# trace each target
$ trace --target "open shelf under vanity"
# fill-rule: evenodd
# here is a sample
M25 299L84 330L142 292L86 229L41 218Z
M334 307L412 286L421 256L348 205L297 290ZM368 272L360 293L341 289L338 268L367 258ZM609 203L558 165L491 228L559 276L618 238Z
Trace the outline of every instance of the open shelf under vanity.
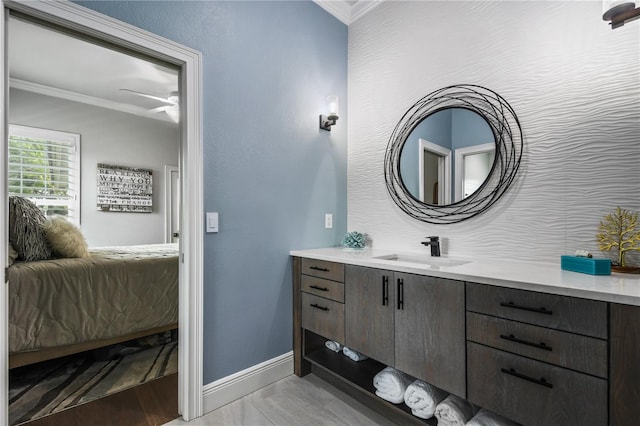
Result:
M386 365L370 358L362 361L355 362L340 352L335 352L324 346L327 339L308 330L304 330L304 354L303 358L311 364L311 372L317 376L330 383L342 391L388 418L399 424L438 425L435 417L428 420L421 419L413 415L410 408L403 403L399 404L393 404L375 395L376 390L373 384L373 379L376 374L384 369ZM376 405L371 405L370 401L377 401Z

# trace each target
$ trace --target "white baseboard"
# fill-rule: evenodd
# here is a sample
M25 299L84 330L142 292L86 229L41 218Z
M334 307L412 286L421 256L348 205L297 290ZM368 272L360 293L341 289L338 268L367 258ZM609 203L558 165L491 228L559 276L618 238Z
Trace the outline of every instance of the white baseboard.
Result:
M279 356L203 386L203 415L264 387L293 374L293 351Z

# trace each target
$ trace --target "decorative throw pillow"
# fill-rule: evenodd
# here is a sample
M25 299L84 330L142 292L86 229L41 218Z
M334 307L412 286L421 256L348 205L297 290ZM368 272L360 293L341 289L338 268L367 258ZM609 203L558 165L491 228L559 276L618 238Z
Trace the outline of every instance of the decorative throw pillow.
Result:
M33 202L21 197L9 196L9 240L18 253L20 258L26 261L31 261L47 259L51 258L52 253L40 225L46 220L44 214Z
M15 249L13 245L9 241L8 248L8 266L11 266L16 260L19 256L18 252Z
M73 224L61 216L53 216L48 218L42 225L42 229L44 230L46 237L56 256L66 258L80 258L89 256L88 247L86 242L80 230Z

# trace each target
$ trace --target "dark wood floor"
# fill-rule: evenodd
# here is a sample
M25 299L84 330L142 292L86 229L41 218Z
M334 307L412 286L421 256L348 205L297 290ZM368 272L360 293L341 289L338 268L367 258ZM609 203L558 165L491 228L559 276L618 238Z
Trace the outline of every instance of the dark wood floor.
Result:
M161 425L178 417L178 378L177 373L144 384L74 408L27 423L26 426L142 426L152 426Z

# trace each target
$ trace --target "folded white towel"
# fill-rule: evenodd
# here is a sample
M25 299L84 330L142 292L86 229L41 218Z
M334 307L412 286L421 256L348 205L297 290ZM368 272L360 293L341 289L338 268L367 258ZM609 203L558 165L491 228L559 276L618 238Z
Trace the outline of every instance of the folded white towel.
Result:
M345 346L344 346L342 350L344 355L348 356L350 359L357 362L358 361L366 360L368 357L364 355Z
M510 420L488 410L484 409L480 409L480 410L465 426L518 426L517 423Z
M428 419L434 416L437 405L448 396L447 392L420 380L416 380L408 386L405 392L404 397L405 404L412 410L412 414L423 419Z
M474 416L475 410L473 406L469 402L454 395L450 395L436 406L435 415L438 420L438 426L463 426Z
M391 367L387 367L374 376L373 383L376 390L376 395L392 403L397 404L404 402L404 395L407 388L412 382L413 378Z
M329 340L325 342L325 346L329 349L335 352L340 352L342 349L342 345L335 341Z

